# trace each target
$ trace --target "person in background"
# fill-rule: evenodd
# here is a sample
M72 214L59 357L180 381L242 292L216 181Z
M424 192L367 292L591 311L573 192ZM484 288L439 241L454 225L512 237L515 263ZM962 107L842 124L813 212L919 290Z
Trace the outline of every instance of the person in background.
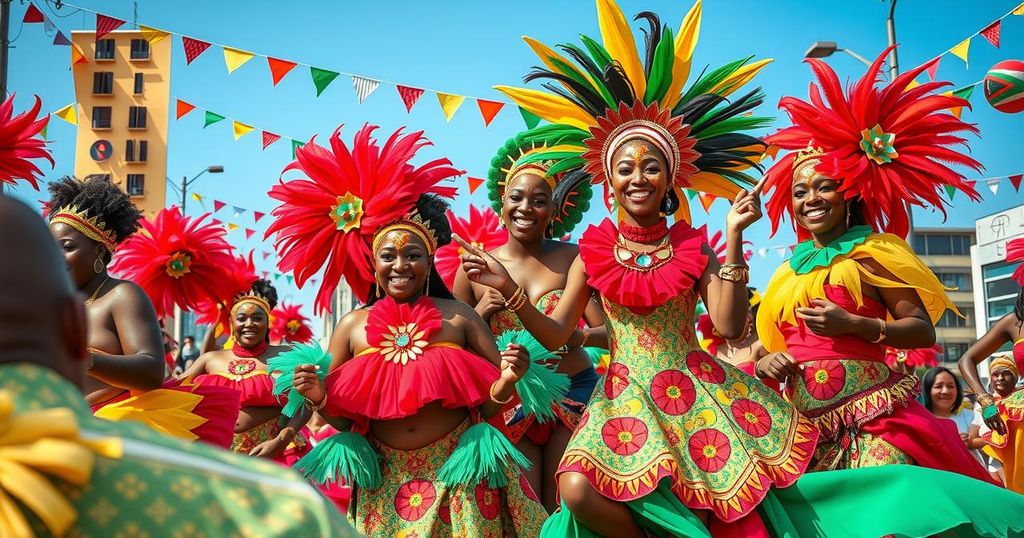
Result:
M950 369L941 366L929 369L922 379L922 387L921 399L926 408L935 416L953 421L956 425L958 434L971 453L979 462L985 463L980 453L972 444L979 436L979 427L974 424L974 410L969 406L963 406L965 396L959 381Z
M188 369L195 360L199 357L200 353L195 344L195 338L191 335L186 335L183 340L183 345L180 350L179 359L179 364L183 370Z
M1024 489L1024 482L1019 477L1024 471L1021 467L1021 458L1024 454L1020 425L1022 416L1018 402L1023 392L1017 389L1017 383L1020 379L1018 366L1009 356L1002 355L993 359L989 364L990 386L993 392L993 396L1007 429L1006 435L1002 436L995 432L985 423L983 407L979 403L974 406L975 418L973 424L979 428L979 437L973 441L977 448L983 448L986 454L990 456L989 471L1010 489L1020 492Z

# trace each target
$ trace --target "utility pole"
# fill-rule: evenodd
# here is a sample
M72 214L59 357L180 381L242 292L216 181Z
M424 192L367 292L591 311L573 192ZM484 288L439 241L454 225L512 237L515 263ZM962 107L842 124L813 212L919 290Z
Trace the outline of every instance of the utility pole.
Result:
M895 11L897 0L890 0L890 9L887 21L888 42L890 47L896 44ZM899 73L897 49L893 48L890 52L888 57L889 63L890 83L895 80ZM912 209L912 204L906 203L906 209L908 220L908 231L906 241L909 244L912 251L914 250L914 227Z
M0 101L6 100L8 94L7 87L8 57L9 46L10 6L13 0L0 0ZM4 186L0 182L0 194L4 193Z

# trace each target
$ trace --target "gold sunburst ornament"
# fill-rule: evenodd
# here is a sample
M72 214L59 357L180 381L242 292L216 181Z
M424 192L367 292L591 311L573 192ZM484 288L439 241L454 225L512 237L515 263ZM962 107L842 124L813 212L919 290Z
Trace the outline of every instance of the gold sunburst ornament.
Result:
M348 232L354 229L359 228L363 214L363 201L350 192L346 192L345 195L337 197L337 204L331 207L331 211L330 216L335 223L337 229L344 232Z
M409 323L400 325L388 325L386 331L382 336L382 340L380 344L380 352L384 359L403 365L419 357L428 343L425 339L426 331L420 329L416 323Z
M866 129L861 131L862 139L859 145L869 159L880 165L890 163L899 156L893 145L895 137L894 133L885 133L879 124L877 124L870 129Z

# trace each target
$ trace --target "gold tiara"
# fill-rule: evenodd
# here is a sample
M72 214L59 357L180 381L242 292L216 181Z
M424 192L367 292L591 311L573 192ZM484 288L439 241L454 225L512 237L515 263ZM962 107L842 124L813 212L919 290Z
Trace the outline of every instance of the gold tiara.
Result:
M247 303L256 305L262 308L267 315L269 316L272 310L268 300L254 291L251 290L236 297L235 302L231 309L230 314L233 319L238 309L243 305Z
M798 151L793 165L793 177L796 177L807 164L813 166L825 152L819 147L814 146L813 143L809 143L807 148ZM804 175L811 175L806 172L803 172Z
M50 216L50 223L62 223L71 226L92 240L100 243L112 254L118 242L113 232L107 229L105 223L97 217L89 217L85 211L80 209L75 205L71 205L61 208Z
M372 243L372 252L376 252L384 238L389 232L397 230L402 230L410 232L420 238L427 247L428 254L432 255L437 250L437 240L435 235L426 222L417 214L414 214L393 222L382 227L375 233Z

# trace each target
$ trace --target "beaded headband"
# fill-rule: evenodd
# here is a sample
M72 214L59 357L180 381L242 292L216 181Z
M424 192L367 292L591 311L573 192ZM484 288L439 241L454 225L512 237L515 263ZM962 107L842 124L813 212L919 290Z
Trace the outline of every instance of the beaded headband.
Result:
M514 165L507 170L505 180L499 183L503 194L506 187L518 176L525 173L532 173L542 178L553 191L557 183L555 178L548 175L548 169L552 163L551 161L542 161L540 162L533 162L517 166Z
M649 142L655 145L665 157L670 173L669 177L674 179L676 175L676 166L680 157L680 153L678 143L664 127L655 122L643 119L630 121L617 127L606 139L602 152L602 158L607 176L612 177L612 158L614 153L621 145L630 140L641 139Z
M271 309L268 300L252 291L250 291L245 294L238 296L230 312L232 319L243 304L253 304L263 309L265 314L269 316Z
M62 208L51 215L50 223L62 223L71 226L87 237L101 244L111 253L115 251L117 243L116 237L112 231L106 229L105 224L99 218L87 216L84 210L80 210L76 205L70 205Z
M421 219L419 215L412 215L384 226L374 234L372 245L372 252L376 252L384 238L392 231L401 230L409 232L420 238L427 247L428 255L432 255L437 249L437 240L433 232L425 222Z

